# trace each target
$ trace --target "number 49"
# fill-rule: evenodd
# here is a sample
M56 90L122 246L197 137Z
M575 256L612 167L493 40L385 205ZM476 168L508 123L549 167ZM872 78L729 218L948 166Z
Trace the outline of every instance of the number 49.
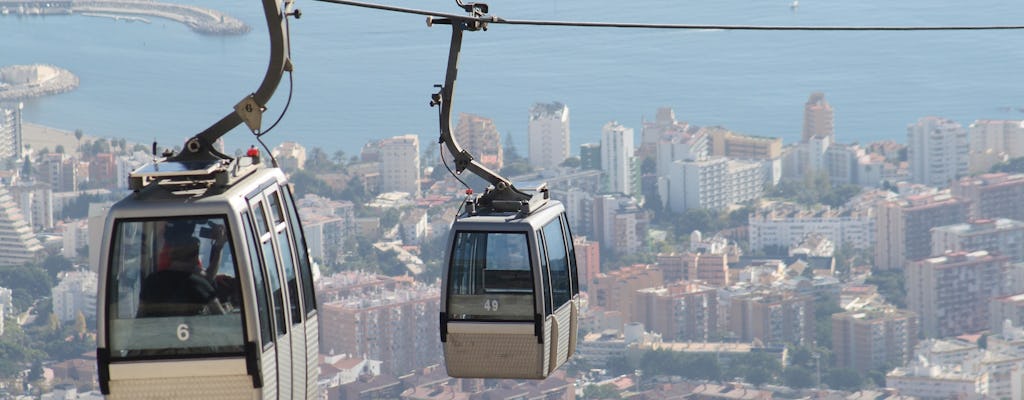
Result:
M499 307L499 303L497 299L485 299L484 304L484 309L488 311L498 311Z

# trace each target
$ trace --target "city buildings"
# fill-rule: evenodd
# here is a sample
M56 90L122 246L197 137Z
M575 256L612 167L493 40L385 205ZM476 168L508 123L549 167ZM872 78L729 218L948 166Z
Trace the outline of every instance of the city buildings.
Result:
M420 151L418 136L414 135L402 135L379 141L380 158L379 169L381 179L380 192L386 192L396 191L408 193L414 197L420 197Z
M607 250L619 254L627 254L641 250L646 244L649 222L647 213L641 209L634 198L620 194L607 194L592 197L592 229L589 233Z
M284 170L290 172L298 171L304 169L307 158L305 147L298 143L293 141L284 141L272 150L272 154L277 161L279 166Z
M15 104L0 104L0 159L13 159L17 161L21 160L23 156L22 129L22 103Z
M813 137L828 137L834 141L834 113L830 104L825 100L824 93L820 92L815 92L810 95L804 107L804 116L801 142L807 142Z
M495 171L500 170L504 164L504 157L501 136L492 119L470 114L460 113L457 124L453 133L460 146L471 153L475 159L486 167ZM453 157L449 155L445 158L452 161ZM443 148L441 151L447 152L447 148ZM568 142L566 142L566 154L568 147Z
M867 249L873 247L875 240L875 219L874 210L869 207L857 207L833 209L826 206L803 206L795 203L774 201L761 201L757 209L748 216L748 232L751 250L760 250L770 246L775 246L787 249L802 244L810 235L821 235L827 238L837 246L848 246L859 249Z
M303 198L296 201L296 206L299 212L310 256L317 261L329 265L339 265L344 259L345 245L347 241L355 239L355 223L354 204L348 201L331 200L312 194L306 194Z
M937 117L923 117L917 123L909 126L907 130L908 158L911 177L913 182L941 188L950 186L952 182L968 173L968 145L967 132L960 124L948 119Z
M605 124L602 129L601 152L601 165L608 183L606 192L629 195L634 193L634 185L638 183L634 173L635 169L634 156L634 140L633 129L623 126L613 120Z
M350 272L337 276L325 277L317 292L325 294L321 308L321 353L358 355L383 362L382 369L392 374L402 375L415 369L438 363L441 358L441 346L437 339L439 304L439 290L436 286L413 282L411 278L388 278L369 275L359 277Z
M780 344L808 345L815 343L814 304L814 297L795 293L789 291L765 288L730 297L728 327L738 340L746 342L756 340L767 345Z
M1024 199L1024 174L991 173L961 178L952 185L951 192L954 196L962 199L968 203L968 214L970 218L990 219L1003 218L1024 221L1024 209L1021 205L1021 199Z
M4 238L0 242L0 265L20 265L39 260L43 246L33 233L31 228L26 221L24 215L13 200L6 187L0 187L0 238Z
M660 287L641 289L635 292L634 308L634 318L652 332L660 334L666 341L677 341L707 342L718 332L718 316L717 291L712 287L693 282L680 281Z
M881 269L902 269L907 262L924 258L932 255L931 229L935 227L966 222L968 204L958 198L950 196L948 192L928 192L880 201L876 206L875 213L876 217L875 266Z
M905 271L906 275L907 307L919 315L921 330L925 337L934 338L941 338L982 331L990 327L989 310L991 299L1003 295L1003 270L1006 266L1009 257L992 255L985 251L949 253L944 256L909 262Z
M721 156L698 161L675 161L671 166L666 182L669 187L661 190L668 208L674 212L681 213L691 208L720 209L760 197L763 193L766 182L762 164L755 162L728 159Z
M1024 156L1024 120L977 120L968 126L969 148L969 169L971 173L980 173L989 171L994 164L1005 160Z
M566 105L559 102L551 103L536 103L531 108L527 129L528 133L528 159L533 167L546 169L557 167L569 157L570 141L570 124L569 109ZM628 154L633 155L631 146Z
M948 252L969 252L979 250L985 250L990 253L1007 256L1011 262L1024 261L1024 222L1002 218L993 220L989 219L976 219L966 223L936 227L932 229L932 255L942 255Z
M600 274L594 280L588 293L591 305L602 308L607 311L616 311L622 315L622 321L627 323L636 321L634 304L635 300L634 292L641 289L659 287L664 284L663 276L660 269L647 265L639 264Z
M837 367L854 369L863 373L868 370L882 368L893 365L904 365L911 359L918 335L918 318L916 314L890 306L885 306L877 308L843 312L832 315L832 349Z
M95 319L96 312L97 274L91 271L65 272L58 285L52 289L53 312L59 321L64 323L75 321L80 312L88 320Z

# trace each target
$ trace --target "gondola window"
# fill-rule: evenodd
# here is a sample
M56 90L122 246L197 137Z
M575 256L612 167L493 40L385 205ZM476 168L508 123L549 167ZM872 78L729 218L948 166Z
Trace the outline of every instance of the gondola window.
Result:
M109 310L111 329L110 346L113 357L146 357L238 353L242 351L244 341L240 286L229 231L223 216L175 218L117 221L115 228L107 295L112 299Z
M531 271L527 237L525 233L473 232L457 232L453 246L449 306L451 319L462 320L482 320L527 321L532 320L534 315L534 279Z

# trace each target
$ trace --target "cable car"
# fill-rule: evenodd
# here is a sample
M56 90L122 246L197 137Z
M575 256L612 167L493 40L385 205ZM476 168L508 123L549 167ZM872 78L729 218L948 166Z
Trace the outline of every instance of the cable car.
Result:
M242 158L231 162L203 163L163 162L132 174L133 180L150 181L135 194L116 203L109 211L104 231L109 240L102 252L99 296L98 356L101 390L111 398L144 398L154 393L175 398L312 398L317 391L318 321L311 266L292 196L280 169L263 167Z
M508 180L473 159L469 152L461 148L452 134L450 117L463 31L485 30L487 5L482 3L463 3L456 1L471 17L428 18L428 24L450 24L453 28L445 82L432 97L431 105L440 105L440 141L454 158L455 176L467 169L489 182L491 186L479 196L470 195L452 226L446 250L447 268L443 271L440 319L440 335L447 372L451 377L470 378L543 379L572 357L576 349L579 308L579 293L576 261L571 232L563 204L549 198L549 191L544 183L527 190L520 190Z
M560 202L551 200L532 213L506 212L473 213L470 208L454 221L449 238L448 269L444 274L441 310L441 337L448 374L454 377L543 379L568 360L576 348L579 307L578 280L574 247L564 208Z
M243 157L227 157L212 146L224 134L244 122L259 140L262 112L284 73L293 69L288 55L287 16L299 16L299 10L290 11L292 1L262 0L271 40L271 58L265 78L257 91L244 97L226 117L187 141L179 153L168 152L128 175L132 193L111 207L105 221L99 268L97 362L101 393L112 399L177 398L202 399L318 399L318 317L312 266L290 188L281 169L264 166L255 147Z

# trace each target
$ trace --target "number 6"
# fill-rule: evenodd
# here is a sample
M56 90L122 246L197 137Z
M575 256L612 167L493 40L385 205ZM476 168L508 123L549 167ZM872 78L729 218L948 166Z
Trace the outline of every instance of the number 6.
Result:
M177 338L181 341L185 341L189 340L190 336L189 326L183 323L178 325L177 330Z

